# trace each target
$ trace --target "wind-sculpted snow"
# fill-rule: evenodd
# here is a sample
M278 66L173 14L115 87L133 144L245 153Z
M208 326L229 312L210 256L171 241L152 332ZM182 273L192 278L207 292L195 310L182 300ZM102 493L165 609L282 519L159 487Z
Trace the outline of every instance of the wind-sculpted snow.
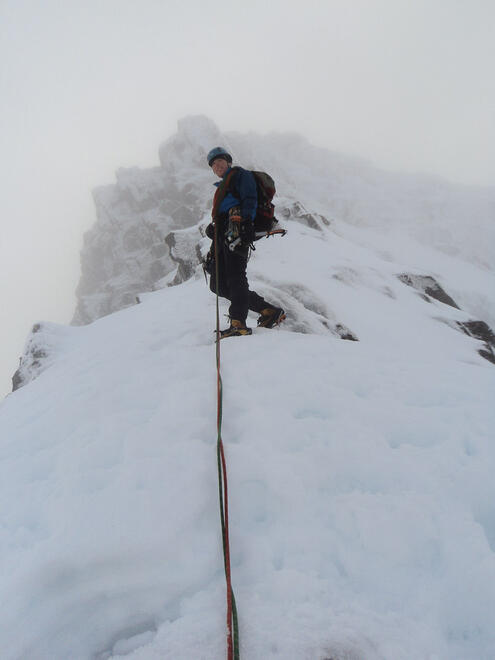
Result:
M488 292L491 274L459 259L374 231L335 221L316 228L294 221L286 237L261 240L249 264L250 282L261 294L287 305L288 319L279 330L258 329L252 314L253 335L221 342L224 395L223 434L229 471L230 521L233 581L239 613L242 660L462 660L495 658L495 589L494 366L477 353L483 342L452 327L474 319L471 314L433 299L428 302L396 277L401 273L432 276L461 307L471 291ZM140 296L141 303L79 328L46 327L45 335L54 337L49 360L35 378L0 403L0 588L1 592L0 641L2 660L215 660L225 657L225 584L220 533L216 456L215 301L198 268L187 282ZM342 340L338 327L351 331L358 341Z

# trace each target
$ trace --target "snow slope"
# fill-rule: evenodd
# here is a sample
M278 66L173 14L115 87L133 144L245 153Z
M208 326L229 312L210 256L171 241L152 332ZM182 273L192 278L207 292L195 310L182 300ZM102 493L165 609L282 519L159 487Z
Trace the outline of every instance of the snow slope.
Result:
M280 330L255 329L252 337L225 340L221 345L224 388L224 438L229 474L233 583L239 610L242 660L488 660L495 657L495 597L494 366L477 353L482 343L454 329L453 322L470 320L473 315L419 295L396 277L402 271L432 274L456 300L479 289L488 308L494 279L485 269L393 234L337 222L318 231L293 222L286 237L261 242L248 267L252 287L287 309L289 319ZM225 593L217 490L214 319L214 298L199 273L186 283L142 296L142 303L78 328L42 324L37 336L51 355L34 380L6 398L0 407L1 576L0 646L4 660L192 660L216 660L225 657ZM342 341L337 327L346 326L360 341Z

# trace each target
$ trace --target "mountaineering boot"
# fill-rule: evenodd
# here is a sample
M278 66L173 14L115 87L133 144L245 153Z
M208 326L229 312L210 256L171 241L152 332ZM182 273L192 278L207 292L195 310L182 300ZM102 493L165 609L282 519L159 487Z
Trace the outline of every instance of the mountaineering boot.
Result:
M232 336L252 335L252 329L246 326L243 322L233 319L231 321L230 327L224 330L220 331L220 339Z
M279 325L286 317L284 310L282 308L274 307L270 307L262 310L257 322L258 326L266 328L272 328Z

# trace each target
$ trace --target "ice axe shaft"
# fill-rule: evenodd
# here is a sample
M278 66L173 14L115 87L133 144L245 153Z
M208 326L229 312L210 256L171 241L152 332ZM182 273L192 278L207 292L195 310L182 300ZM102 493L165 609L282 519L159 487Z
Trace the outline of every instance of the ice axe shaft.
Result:
M260 238L267 237L278 234L284 237L287 232L287 229L276 229L269 231L255 232L255 237L256 239Z
M270 231L265 231L255 232L254 237L255 241L264 237L267 238L271 236L276 235L285 236L288 230L282 229L277 229ZM242 240L239 236L238 238L231 242L229 242L229 250L234 251L236 247L240 244Z

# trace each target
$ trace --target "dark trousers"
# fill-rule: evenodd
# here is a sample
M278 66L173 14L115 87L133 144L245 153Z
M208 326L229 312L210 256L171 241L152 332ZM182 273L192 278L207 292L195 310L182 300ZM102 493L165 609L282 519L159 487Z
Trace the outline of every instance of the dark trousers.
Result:
M273 306L255 292L249 290L246 272L249 247L239 247L234 251L230 251L223 241L219 241L218 250L218 295L232 301L229 310L230 319L235 319L245 323L249 310L259 313L264 309ZM210 290L216 294L217 290L215 261L211 264Z

